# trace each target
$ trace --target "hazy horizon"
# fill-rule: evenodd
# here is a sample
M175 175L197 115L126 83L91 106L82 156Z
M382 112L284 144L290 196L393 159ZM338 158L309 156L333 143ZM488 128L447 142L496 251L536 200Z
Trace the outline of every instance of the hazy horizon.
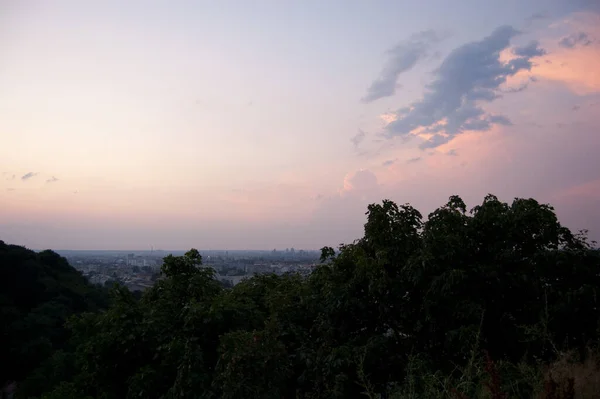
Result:
M197 248L263 250L275 248L316 249L350 242L361 237L367 204L385 199L414 205L425 216L456 193L472 208L490 192L509 204L514 197L531 197L555 207L561 223L574 230L589 229L591 239L600 240L600 3L594 0L456 1L449 7L447 1L304 1L140 2L58 0L50 2L0 2L0 236L0 240L33 248L110 249L161 247L182 250Z
M156 249L152 250L148 249L120 249L116 250L112 249L57 249L48 248L44 249L36 248L29 248L35 251L42 251L48 249L50 249L57 253L66 252L101 252L124 253L143 253L150 252L173 253L183 254L192 248L182 250L162 249ZM224 249L196 248L201 254L211 252L231 252L235 253L240 252L261 252L270 253L274 249L278 252L286 252L286 249L293 249L291 248L283 248L279 249L275 248L267 249ZM293 248L296 252L300 251L311 252L319 252L321 249L313 249Z

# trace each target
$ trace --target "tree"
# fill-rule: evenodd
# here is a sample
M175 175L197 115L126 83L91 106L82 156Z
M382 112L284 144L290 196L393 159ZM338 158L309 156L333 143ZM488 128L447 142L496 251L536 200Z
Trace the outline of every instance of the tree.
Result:
M68 264L66 259L49 250L37 253L20 246L6 244L0 240L0 316L2 320L0 324L0 351L3 355L0 364L0 381L13 380L19 381L19 392L33 396L51 387L57 381L49 375L40 375L34 371L39 367L43 367L54 360L57 365L55 372L56 378L65 378L60 371L65 369L56 363L58 352L69 347L69 332L63 325L70 315L86 311L95 311L108 305L106 292L88 283L80 273Z
M583 234L574 234L559 223L553 209L532 199L516 199L509 205L490 194L470 212L461 197L453 196L424 220L420 212L408 204L399 206L388 200L368 206L363 237L351 243L322 249L321 263L306 278L293 274L252 276L233 287L223 288L212 269L204 267L198 250L192 249L182 256L165 256L159 280L137 300L124 286L113 286L110 305L105 312L91 312L75 297L72 303L83 312L69 318L69 335L65 350L52 353L57 336L38 336L19 347L22 352L34 348L50 360L29 377L37 381L54 369L58 375L44 397L169 398L267 398L271 397L334 398L384 397L391 392L410 392L411 397L432 397L434 391L447 396L450 388L439 381L461 381L460 393L475 398L489 377L480 375L476 386L472 371L477 363L496 374L492 359L498 360L516 385L522 384L515 372L555 360L560 350L582 350L599 339L600 315L597 296L600 285L600 254ZM21 321L19 332L54 322L44 318L51 314L61 319L71 314L57 303L49 303L24 316L11 307L2 308L6 317ZM48 253L43 262L61 264ZM35 275L35 268L22 271ZM27 304L31 297L19 296Z

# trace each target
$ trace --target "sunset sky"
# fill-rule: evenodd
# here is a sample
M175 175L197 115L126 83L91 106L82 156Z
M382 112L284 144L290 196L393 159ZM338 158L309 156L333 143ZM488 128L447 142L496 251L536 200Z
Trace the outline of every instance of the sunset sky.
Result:
M37 249L190 249L268 249L289 247L315 249L360 238L367 204L388 198L398 203L411 203L425 215L457 193L473 208L489 192L510 203L514 197L532 197L555 206L561 222L574 230L588 228L592 238L600 239L600 0L430 0L380 1L348 0L162 1L0 0L0 240Z

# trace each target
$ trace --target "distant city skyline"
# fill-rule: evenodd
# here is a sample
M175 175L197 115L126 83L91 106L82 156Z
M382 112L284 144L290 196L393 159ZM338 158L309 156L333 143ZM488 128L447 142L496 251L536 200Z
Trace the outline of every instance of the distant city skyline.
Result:
M272 251L283 252L287 252L287 250L293 250L297 253L302 252L319 252L321 249L298 249L294 248L270 249L209 249L195 248L203 255L209 253L224 253L231 252L232 254L243 253L272 253ZM126 255L130 253L137 254L144 253L144 254L152 252L150 250L138 249L83 249L33 248L29 248L36 251L40 250L51 249L55 252L61 254L67 253L86 252L110 253L119 254L124 254ZM192 248L187 249L167 250L154 250L154 254L168 254L170 253L182 255Z
M0 240L33 248L105 249L156 248L270 249L291 247L316 250L361 238L367 204L387 198L400 204L410 203L426 215L456 193L472 208L490 192L509 204L514 197L530 197L555 206L560 221L572 230L589 229L591 238L600 240L600 42L600 3L592 0L456 1L449 7L447 1L276 1L168 2L59 0L50 2L2 2L0 10Z

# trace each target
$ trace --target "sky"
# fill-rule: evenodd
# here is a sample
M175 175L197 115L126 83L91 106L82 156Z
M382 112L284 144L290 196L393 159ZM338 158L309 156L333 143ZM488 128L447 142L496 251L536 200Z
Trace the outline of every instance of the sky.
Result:
M589 229L592 240L600 238L600 0L460 0L396 1L322 0L190 1L145 0L86 2L75 0L0 0L0 240L37 249L251 249L315 249L347 243L361 237L367 204L387 199L412 205L426 215L457 193L473 208L490 192L504 201L531 197L554 206L562 224L574 230Z

